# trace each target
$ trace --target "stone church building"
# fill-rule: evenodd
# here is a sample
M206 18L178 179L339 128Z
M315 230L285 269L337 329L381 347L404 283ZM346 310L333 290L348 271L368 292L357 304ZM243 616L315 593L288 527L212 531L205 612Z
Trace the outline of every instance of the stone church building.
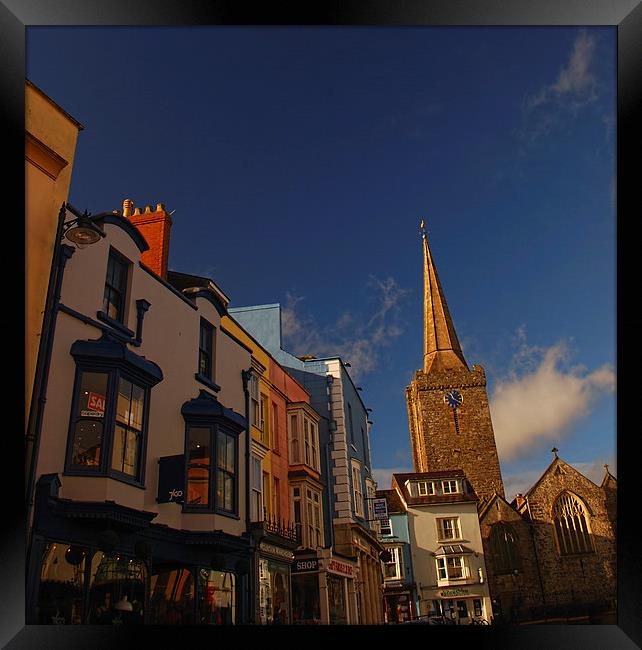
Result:
M406 391L406 397L415 473L462 469L479 497L478 511L495 621L521 623L545 621L589 620L595 622L615 623L616 593L616 506L617 482L606 466L603 481L597 485L561 459L553 447L554 458L537 482L523 495L517 495L510 504L506 499L488 402L485 371L479 365L469 368L462 352L422 225L424 280L424 344L423 369L417 371Z

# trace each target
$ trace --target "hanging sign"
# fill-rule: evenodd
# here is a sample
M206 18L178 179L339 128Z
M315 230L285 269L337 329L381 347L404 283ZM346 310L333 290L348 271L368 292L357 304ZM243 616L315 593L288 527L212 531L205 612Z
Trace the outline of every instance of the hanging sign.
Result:
M185 458L183 454L159 458L159 473L157 503L184 503L185 477Z
M373 505L374 519L382 521L387 521L389 517L388 512L387 506L387 502L385 498L378 498L373 500Z

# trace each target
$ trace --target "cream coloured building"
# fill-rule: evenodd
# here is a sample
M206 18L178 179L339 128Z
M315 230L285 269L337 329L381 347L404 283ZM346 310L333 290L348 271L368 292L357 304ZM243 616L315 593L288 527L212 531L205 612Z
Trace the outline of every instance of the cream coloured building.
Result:
M423 618L443 618L456 624L469 624L473 622L490 623L492 612L477 509L478 499L461 469L435 472L400 474L393 474L392 486L399 494L408 514L413 573L419 597L419 615Z

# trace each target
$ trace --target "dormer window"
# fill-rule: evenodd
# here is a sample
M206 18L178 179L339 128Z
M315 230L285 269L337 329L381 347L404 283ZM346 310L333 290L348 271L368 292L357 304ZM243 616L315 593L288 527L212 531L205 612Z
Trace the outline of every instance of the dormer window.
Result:
M417 486L418 496L426 496L435 494L435 484L431 481L418 481Z
M443 494L449 494L456 493L460 492L458 481L454 480L446 480L442 482L442 486Z

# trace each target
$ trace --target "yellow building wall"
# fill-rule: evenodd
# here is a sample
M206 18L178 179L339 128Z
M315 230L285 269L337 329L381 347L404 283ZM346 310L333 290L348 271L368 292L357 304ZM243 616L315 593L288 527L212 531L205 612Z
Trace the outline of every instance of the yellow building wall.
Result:
M224 315L221 319L221 326L244 345L251 350L251 357L264 369L259 375L259 393L267 398L268 410L271 406L271 383L269 379L270 354L257 342L235 321L228 315ZM270 449L266 454L262 461L263 472L269 474L269 485L263 490L264 505L267 511L271 513L272 495L272 453ZM251 435L253 440L260 444L265 446L263 442L263 431L251 424ZM265 425L269 432L270 420L269 413L265 413Z
M83 129L82 125L69 115L31 82L27 81L25 89L25 423L29 413L42 324L60 207L68 198L74 156L79 131Z

